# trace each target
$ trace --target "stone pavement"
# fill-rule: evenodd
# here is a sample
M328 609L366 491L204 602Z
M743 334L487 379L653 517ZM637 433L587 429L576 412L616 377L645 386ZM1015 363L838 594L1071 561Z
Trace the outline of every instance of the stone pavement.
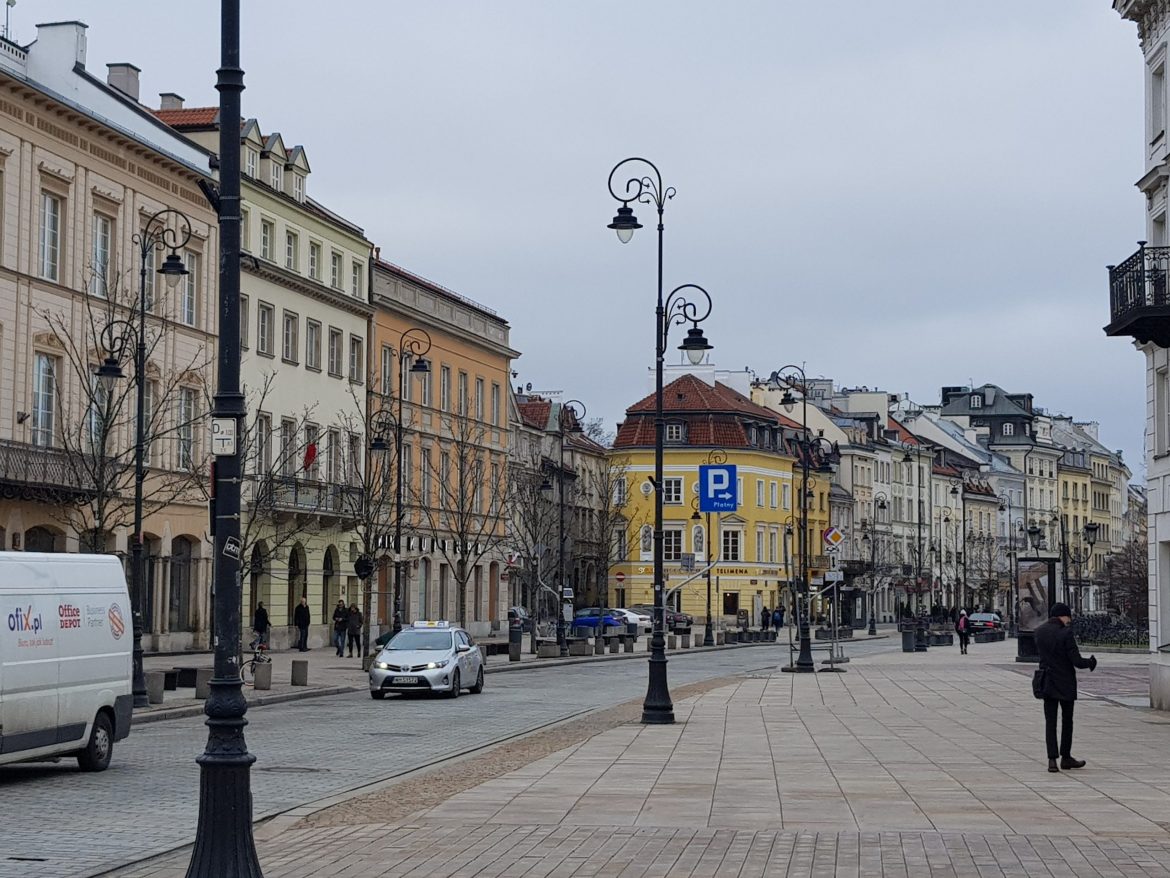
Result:
M407 816L387 818L408 787L387 786L290 826L260 832L260 854L267 878L302 878L309 875L412 876L951 876L1170 876L1170 716L1131 709L1091 696L1078 703L1075 752L1090 762L1084 770L1050 775L1046 770L1040 707L1031 695L1029 681L1011 662L1015 642L975 646L967 657L942 647L925 654L883 653L855 659L844 674L755 673L676 704L677 724L661 728L628 721L466 788ZM180 878L187 858L175 856L124 871L126 878ZM1132 656L1101 656L1100 675L1135 670Z

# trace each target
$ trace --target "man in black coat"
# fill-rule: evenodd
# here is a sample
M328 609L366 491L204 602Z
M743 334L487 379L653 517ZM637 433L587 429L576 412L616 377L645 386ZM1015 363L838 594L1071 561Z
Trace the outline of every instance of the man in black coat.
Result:
M1071 757L1071 746L1073 731L1073 711L1077 695L1076 669L1088 668L1091 672L1098 664L1094 655L1086 659L1081 656L1071 626L1071 610L1067 604L1058 602L1051 605L1048 621L1035 630L1035 641L1044 678L1041 689L1044 706L1048 772L1081 768L1086 762ZM1056 723L1058 709L1062 719L1059 752L1057 746ZM1057 762L1058 754L1060 758L1059 768Z
M299 651L308 651L307 645L308 631L311 621L311 616L307 598L302 597L299 604L294 611L294 624L298 631L298 647Z

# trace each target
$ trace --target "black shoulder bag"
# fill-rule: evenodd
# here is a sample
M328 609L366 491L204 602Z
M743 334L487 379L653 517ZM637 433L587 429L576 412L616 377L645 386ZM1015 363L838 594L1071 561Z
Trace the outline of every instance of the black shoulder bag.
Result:
M1034 671L1032 682L1032 691L1036 699L1042 699L1045 697L1044 692L1047 675L1047 668L1041 667Z

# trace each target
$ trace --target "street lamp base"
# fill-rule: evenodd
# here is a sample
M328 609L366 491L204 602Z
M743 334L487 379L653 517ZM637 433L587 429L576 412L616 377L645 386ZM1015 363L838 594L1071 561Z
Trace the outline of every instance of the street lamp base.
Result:
M646 724L673 724L675 720L672 701L670 697L667 680L667 660L662 651L661 635L656 635L652 646L656 646L649 661L648 688L644 702L641 723Z
M782 666L780 670L783 672L794 673L815 673L816 669L815 666L803 666L799 664L791 664L786 666Z
M715 641L712 625L708 623L705 628L704 638L702 644L704 647L715 646Z

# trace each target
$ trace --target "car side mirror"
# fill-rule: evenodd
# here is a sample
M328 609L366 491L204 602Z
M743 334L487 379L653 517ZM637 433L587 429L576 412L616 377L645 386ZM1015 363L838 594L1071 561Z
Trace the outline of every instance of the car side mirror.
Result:
M456 653L466 653L470 651L471 647L466 644L460 644L456 646Z

